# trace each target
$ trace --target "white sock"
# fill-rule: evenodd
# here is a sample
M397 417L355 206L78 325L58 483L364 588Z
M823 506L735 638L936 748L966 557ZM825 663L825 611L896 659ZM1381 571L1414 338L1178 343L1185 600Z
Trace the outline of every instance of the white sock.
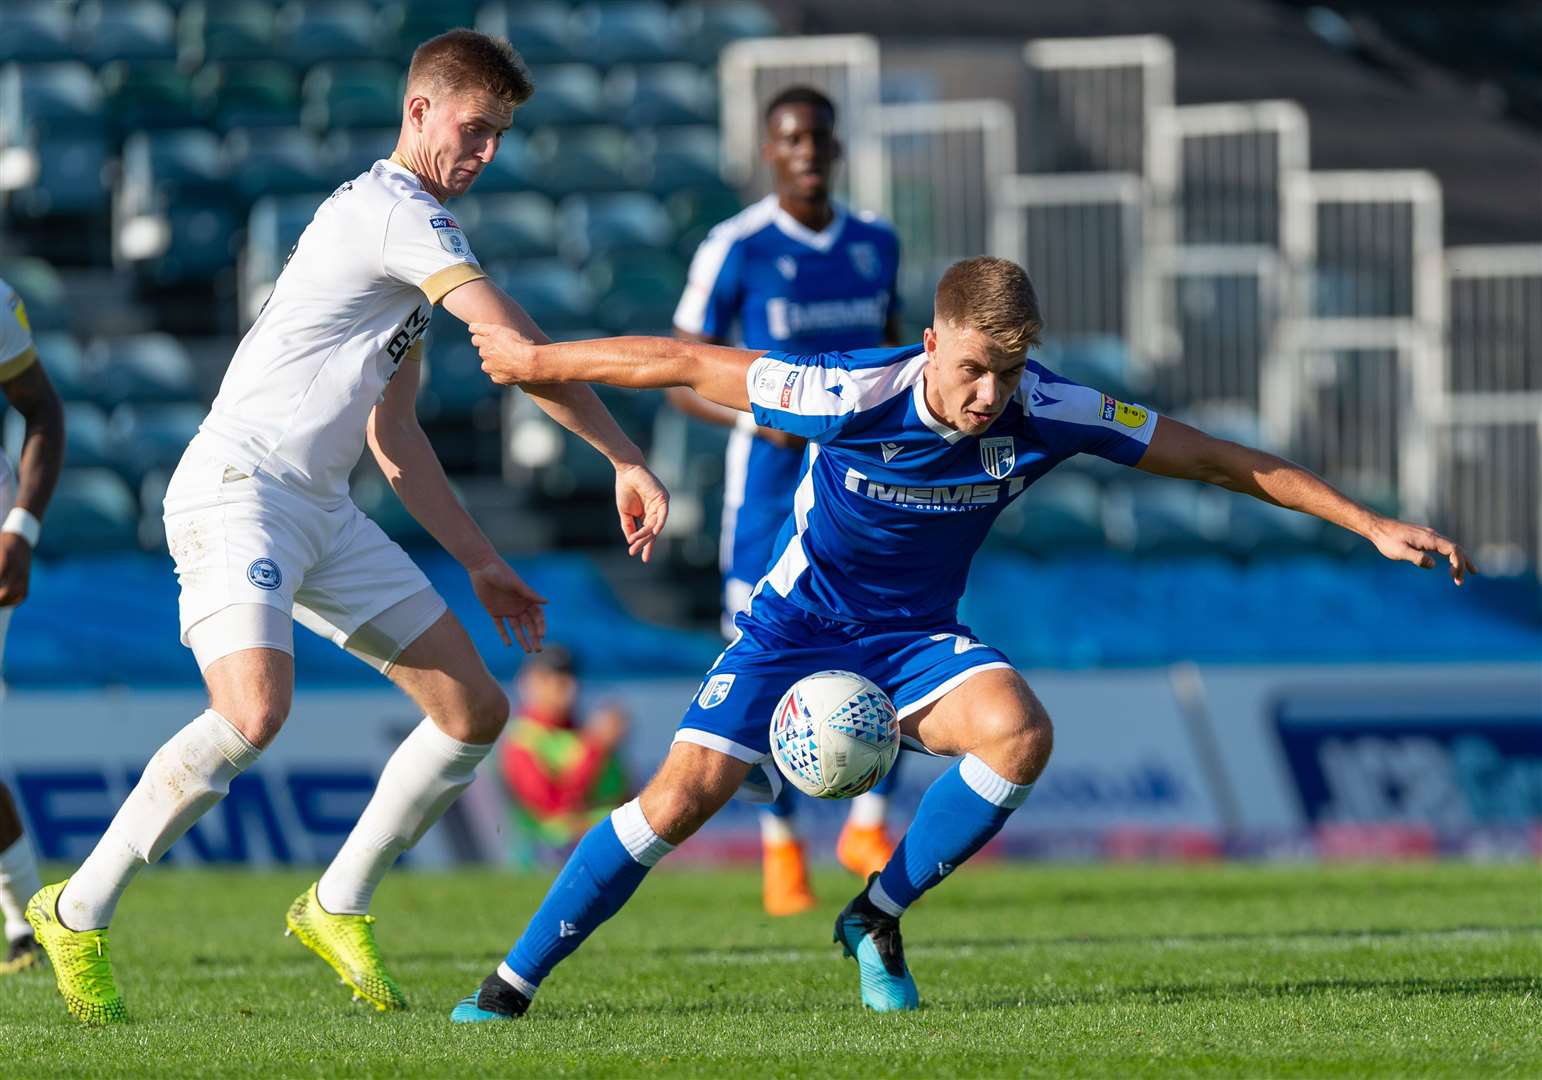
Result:
M769 846L795 842L799 839L792 825L792 819L761 811L760 816L761 832L763 844Z
M143 867L154 862L204 814L228 793L230 782L255 761L261 752L221 715L210 708L181 730L157 751L94 850L67 883L58 902L60 920L71 929L84 930L107 927L124 889Z
M887 796L881 793L869 791L852 800L847 821L850 826L862 828L881 827L885 822L887 807Z
M383 876L403 851L411 848L473 780L476 768L494 744L463 743L443 733L431 719L425 719L412 731L393 754L383 770L375 792L352 832L318 883L318 898L324 910L336 914L366 914L373 894Z
M32 934L31 928L24 918L24 908L31 896L41 888L35 856L30 843L24 835L19 837L0 854L0 911L4 920L4 934L7 941L14 941Z

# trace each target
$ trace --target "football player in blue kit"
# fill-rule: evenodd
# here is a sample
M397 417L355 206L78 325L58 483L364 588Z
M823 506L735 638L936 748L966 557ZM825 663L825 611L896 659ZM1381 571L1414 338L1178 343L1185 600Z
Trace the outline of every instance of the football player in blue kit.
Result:
M1026 355L1043 326L1032 286L1022 268L1002 259L975 258L954 265L943 275L923 343L902 348L800 356L698 345L656 338L626 338L536 347L495 326L471 326L488 372L501 383L584 380L626 387L689 385L708 398L810 439L813 457L779 541L777 558L737 622L738 635L714 664L684 716L669 755L643 793L586 834L506 960L451 1015L467 1023L523 1014L545 975L623 905L652 866L743 788L774 788L779 781L768 754L768 724L776 701L796 678L827 667L853 670L870 678L894 699L906 745L958 760L930 786L892 858L837 917L836 939L859 963L862 1001L879 1011L916 1008L919 996L903 955L899 920L908 907L989 841L1027 797L1051 754L1052 728L1044 708L1004 655L976 639L955 617L972 557L1001 509L1060 461L1084 452L1160 475L1204 481L1330 521L1367 539L1386 557L1430 568L1445 560L1457 585L1474 569L1459 545L1430 529L1385 517L1349 499L1312 473L1280 457L1220 439L1058 376Z
M677 335L690 340L801 354L848 351L898 343L898 241L892 226L872 215L850 211L831 198L831 180L841 149L835 133L836 109L828 97L809 86L791 86L777 93L765 107L762 155L773 173L774 192L716 226L698 248L674 320ZM751 415L709 401L685 386L669 390L669 401L692 417L733 429L727 449L720 554L723 577L724 633L733 637L733 618L747 607L751 591L770 564L775 539L791 508L805 459L805 438L776 428L758 426ZM790 785L761 813L763 904L769 915L791 915L814 907L803 850L794 825L798 794ZM836 848L839 861L863 879L886 863L894 847L884 827L888 794L900 773L896 767L870 792L853 800Z

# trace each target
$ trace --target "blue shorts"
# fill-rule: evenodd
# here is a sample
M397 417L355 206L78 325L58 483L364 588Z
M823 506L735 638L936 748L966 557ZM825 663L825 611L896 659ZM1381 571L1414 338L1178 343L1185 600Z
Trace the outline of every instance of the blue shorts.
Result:
M979 671L1012 666L1003 653L975 640L969 628L953 621L901 629L821 618L764 589L754 597L752 609L735 617L738 634L708 672L680 723L674 741L702 745L757 766L739 794L750 801L769 801L780 789L780 773L769 760L769 728L773 711L789 687L801 677L825 669L849 670L867 677L889 695L901 719L929 705ZM907 738L907 747L925 751L921 744Z

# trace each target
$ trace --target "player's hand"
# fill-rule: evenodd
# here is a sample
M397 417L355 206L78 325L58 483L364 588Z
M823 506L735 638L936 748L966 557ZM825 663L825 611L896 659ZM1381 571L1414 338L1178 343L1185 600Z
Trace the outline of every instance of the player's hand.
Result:
M803 437L773 428L760 426L755 429L755 436L778 448L801 451L806 445L807 440Z
M628 547L629 555L641 555L642 561L649 561L654 542L662 532L668 515L669 494L664 486L653 473L644 466L635 464L618 466L616 481L616 499L621 528Z
M467 570L471 585L478 599L491 616L505 646L512 645L511 630L526 653L540 651L546 628L544 606L548 601L531 589L503 559L494 558Z
M0 533L0 608L12 607L22 602L28 594L32 548L23 537L14 533Z
M1383 519L1372 531L1369 537L1382 555L1395 561L1407 561L1426 569L1435 567L1438 561L1448 562L1453 582L1460 587L1467 574L1479 572L1460 545L1432 529L1391 519Z
M508 385L524 382L540 382L536 369L536 346L507 326L485 323L470 323L469 328L473 345L479 350L482 360L482 368L496 383Z

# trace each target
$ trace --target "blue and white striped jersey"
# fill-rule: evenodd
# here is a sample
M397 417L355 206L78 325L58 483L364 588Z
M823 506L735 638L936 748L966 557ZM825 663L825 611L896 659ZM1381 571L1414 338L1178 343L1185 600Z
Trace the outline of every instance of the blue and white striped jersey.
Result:
M1142 458L1156 425L1156 414L1063 378L1030 359L1018 391L996 422L980 437L957 432L934 417L925 401L923 373L928 358L921 345L801 356L769 352L752 363L746 380L756 422L809 438L811 463L796 492L793 512L778 537L773 564L756 592L769 588L816 615L845 621L902 624L953 620L972 558L1001 510L1059 462L1084 452L1132 466Z
M881 219L837 206L834 220L822 231L809 230L783 210L773 193L713 228L692 259L688 285L673 317L677 329L758 349L774 348L796 353L863 349L880 345L895 301L899 251L895 230ZM726 461L721 565L728 580L742 582L744 593L764 573L802 471L804 452L778 448L740 429L731 436Z

